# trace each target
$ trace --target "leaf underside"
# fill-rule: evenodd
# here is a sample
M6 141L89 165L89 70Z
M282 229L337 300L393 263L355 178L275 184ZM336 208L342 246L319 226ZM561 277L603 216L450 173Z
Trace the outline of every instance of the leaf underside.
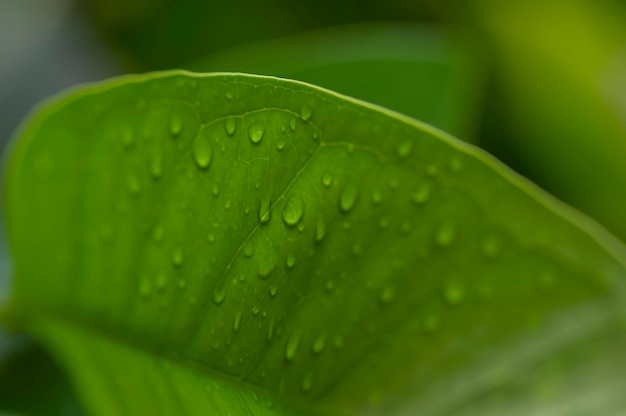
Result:
M169 72L121 79L81 89L39 111L22 130L9 160L5 193L9 239L16 268L11 309L53 351L68 370L88 410L95 414L477 414L526 414L571 403L594 412L625 408L619 386L626 364L619 351L625 347L622 305L625 270L623 248L599 227L540 192L483 153L415 120L304 83L246 75ZM596 389L601 387L604 400L598 400Z

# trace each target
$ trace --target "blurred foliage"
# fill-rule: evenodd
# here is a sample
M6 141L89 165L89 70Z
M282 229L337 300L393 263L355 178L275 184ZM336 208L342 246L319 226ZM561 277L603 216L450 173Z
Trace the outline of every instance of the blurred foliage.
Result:
M26 414L34 416L79 416L83 414L81 408L64 374L48 354L30 339L19 337L19 341L7 341L7 335L3 334L4 339L0 338L0 343L5 351L0 362L0 409L11 414ZM11 345L10 350L6 351L7 345Z
M175 68L209 53L248 42L270 39L313 29L341 24L377 21L428 21L433 17L420 3L402 0L381 1L375 0L338 2L329 0L304 1L275 0L260 2L245 0L231 0L223 2L200 0L80 0L80 4L93 21L103 36L121 56L130 68L145 70Z
M433 125L466 141L476 141L479 115L482 111L484 83L484 73L478 47L468 33L453 29L422 25L395 24L360 24L320 30L264 42L256 42L209 55L184 67L199 72L240 72L276 76L304 81L372 103L380 105Z

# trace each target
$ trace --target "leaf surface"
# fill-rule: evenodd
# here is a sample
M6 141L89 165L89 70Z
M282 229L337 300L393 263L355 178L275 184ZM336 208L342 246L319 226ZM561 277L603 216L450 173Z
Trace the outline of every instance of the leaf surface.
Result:
M65 363L86 406L94 414L446 414L499 412L509 403L506 414L528 414L562 402L563 397L576 397L598 414L622 406L620 385L626 366L623 358L624 248L600 227L533 187L486 154L416 120L306 84L260 76L171 72L124 78L80 89L43 107L23 128L9 158L5 196L9 240L15 264L11 311ZM600 386L613 401L586 400L582 394Z

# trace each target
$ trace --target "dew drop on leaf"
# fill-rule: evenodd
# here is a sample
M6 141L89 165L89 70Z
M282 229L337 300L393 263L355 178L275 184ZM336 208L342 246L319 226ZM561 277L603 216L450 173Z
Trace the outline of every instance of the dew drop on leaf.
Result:
M455 227L451 224L445 224L439 228L436 233L435 238L437 244L441 247L446 247L452 244L454 240L455 236Z
M148 278L142 277L140 283L139 291L141 296L145 298L147 298L151 295L152 291L152 287L151 283Z
M238 332L239 330L242 316L241 312L236 312L234 316L233 323L233 330L234 332Z
M356 203L359 195L359 191L357 187L352 184L348 184L343 190L341 194L339 203L341 211L346 213L352 210Z
M304 377L301 384L302 392L306 394L307 393L312 389L313 381L313 377L312 373L307 373Z
M138 196L141 192L141 184L137 176L133 174L129 174L126 181L126 186L128 191L130 195L134 197Z
M409 156L413 148L414 142L413 140L406 140L399 144L397 148L397 153L401 158L405 158Z
M304 214L304 204L301 198L295 196L288 199L283 209L282 218L284 222L287 226L292 227L298 224L301 220Z
M259 144L263 138L264 134L265 134L265 130L264 126L260 123L259 122L255 122L250 125L248 132L249 138L253 144Z
M224 288L220 286L215 289L214 293L214 297L213 299L215 304L219 305L224 301L226 293Z
M294 255L288 255L286 259L286 265L288 269L289 269L293 268L295 264L295 260L296 260Z
M325 347L326 337L324 333L321 333L315 340L312 346L312 351L315 355L319 354L323 351Z
M317 219L315 229L315 242L317 242L318 243L322 241L326 234L326 224L324 220L320 215Z
M381 292L379 298L380 303L383 304L388 304L392 302L394 300L395 296L395 291L393 287L385 287Z
M482 244L481 249L482 253L488 258L494 258L499 254L500 250L500 244L498 240L494 235L489 237L485 238Z
M300 114L303 120L308 121L311 117L312 113L312 109L309 106L305 105L304 105L301 110L301 112Z
M125 129L124 129L121 135L121 140L124 147L128 149L132 147L134 145L136 138L135 140L135 135L130 127Z
M160 179L163 173L163 162L162 158L160 154L156 154L151 157L149 169L151 177L155 180L156 180Z
M269 222L271 218L271 197L269 193L263 195L260 202L258 214L260 222L264 224Z
M244 246L244 253L245 257L250 258L254 255L254 249L253 245L249 242Z
M291 131L295 131L297 126L297 121L295 117L294 116L291 120L290 118L289 126Z
M183 124L182 118L180 114L176 112L171 116L170 121L170 133L174 138L178 137L181 133L182 132Z
M184 259L184 254L181 248L178 248L174 249L171 256L171 260L173 265L178 268L182 266Z
M234 118L227 118L225 121L225 131L227 135L232 137L235 134L237 126L236 121Z
M166 287L167 283L167 277L165 273L162 272L157 275L157 276L155 284L156 284L157 289L162 290Z
M207 137L204 135L200 135L194 140L193 145L193 158L196 165L199 169L203 170L207 169L210 165L212 161L212 148L209 142Z
M152 238L154 242L158 244L162 242L164 238L164 229L162 225L157 225L153 230L152 234Z
M432 333L436 331L439 327L440 325L439 317L433 314L428 314L430 315L426 316L423 322L423 327L424 331L428 333Z
M257 271L257 275L260 279L264 280L268 278L271 274L273 271L273 267L274 269L273 262L272 264L271 259L263 257L263 258L260 257L259 259Z
M328 172L327 172L323 174L322 178L322 182L323 186L327 188L331 186L333 182L333 178L331 174Z
M302 333L300 330L296 330L289 336L286 345L285 354L285 358L289 361L293 360L294 357L299 346L300 341Z
M424 183L416 190L412 196L412 200L416 205L420 205L425 203L429 200L431 192L431 187L429 183Z
M444 298L448 304L454 306L460 304L464 299L465 295L465 291L462 285L456 282L448 282L444 287Z

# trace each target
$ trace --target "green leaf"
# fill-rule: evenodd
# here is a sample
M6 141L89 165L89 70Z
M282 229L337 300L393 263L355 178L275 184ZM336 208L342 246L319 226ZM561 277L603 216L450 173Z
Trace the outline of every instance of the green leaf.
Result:
M9 240L15 264L11 310L14 317L54 351L67 368L88 410L95 414L459 414L525 414L571 404L597 415L623 410L624 338L624 247L595 224L538 190L484 153L422 123L384 109L299 82L247 75L172 72L124 78L80 89L43 107L21 130L9 160L5 192Z
M335 27L276 40L249 44L211 55L185 67L198 72L225 71L270 75L304 81L389 108L433 125L472 143L475 137L478 115L482 102L483 75L478 50L467 33L423 25L397 24L363 24L344 27Z

